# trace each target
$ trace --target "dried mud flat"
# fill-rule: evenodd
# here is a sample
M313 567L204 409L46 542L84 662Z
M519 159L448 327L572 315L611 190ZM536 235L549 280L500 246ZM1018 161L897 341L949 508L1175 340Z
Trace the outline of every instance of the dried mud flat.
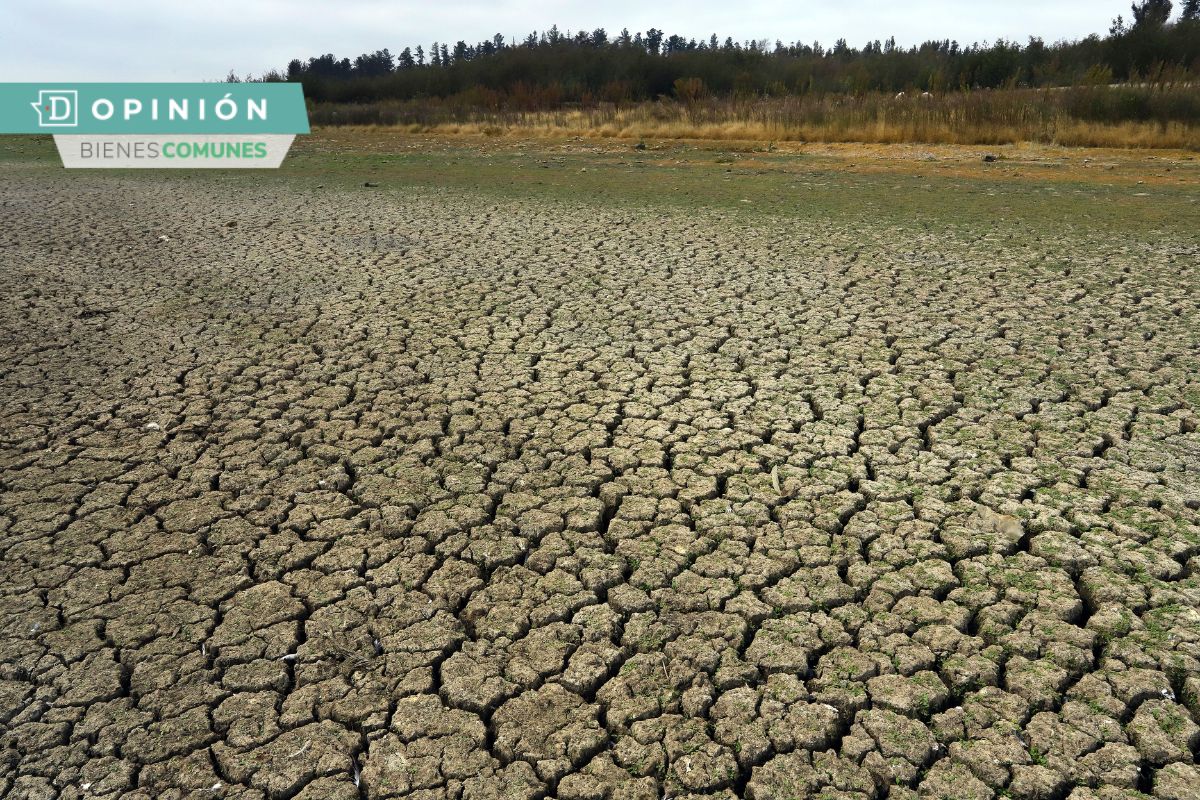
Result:
M1143 241L1101 232L1038 236L986 225L976 233L722 214L510 199L463 191L295 191L283 182L13 174L0 187L0 338L0 795L12 798L555 798L577 800L694 797L803 800L1196 798L1200 731L1200 301L1196 242L1181 234Z

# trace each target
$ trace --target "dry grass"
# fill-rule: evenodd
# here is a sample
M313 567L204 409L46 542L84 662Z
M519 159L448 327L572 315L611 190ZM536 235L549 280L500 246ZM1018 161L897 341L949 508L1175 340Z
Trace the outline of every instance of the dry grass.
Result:
M498 122L451 122L389 126L410 133L427 133L441 135L524 136L574 136L639 140L684 140L900 144L914 143L974 145L996 145L1034 142L1074 147L1182 149L1200 150L1200 129L1179 123L1158 124L1129 122L1112 124L1067 121L1048 132L1008 127L908 125L881 121L871 124L836 124L783 127L745 122L709 123L630 121L622 123L592 124L584 114L577 120Z
M1034 132L1013 127L998 127L910 125L882 121L863 124L836 124L783 127L743 122L707 123L633 121L622 125L455 123L444 123L431 126L407 125L408 132L493 135L569 135L604 138L632 139L739 141L853 142L883 144L921 143L970 145L1039 142L1065 146L1190 149L1200 148L1200 130L1171 122L1165 127L1151 123L1125 123L1110 125L1098 123L1067 122L1048 132Z
M835 96L708 100L687 104L666 100L619 107L614 105L540 111L466 108L449 103L375 103L358 106L318 106L313 115L317 124L379 125L415 133L538 136L572 136L628 139L790 142L837 142L996 145L1031 142L1069 146L1200 149L1200 93L1193 87L1112 89L1102 87L1059 91L1025 90L956 93L935 97Z

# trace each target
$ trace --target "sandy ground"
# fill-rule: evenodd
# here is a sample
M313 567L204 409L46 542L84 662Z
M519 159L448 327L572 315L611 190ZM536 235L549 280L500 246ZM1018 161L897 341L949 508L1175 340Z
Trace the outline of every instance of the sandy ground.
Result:
M314 138L299 148L294 172L232 177L65 173L18 159L0 163L0 792L8 798L541 798L615 800L668 797L863 800L1195 799L1200 741L1200 247L1188 216L1154 225L1115 230L1098 199L1047 199L1042 222L1013 223L964 201L945 200L944 224L780 211L759 215L696 204L597 202L586 192L539 195L407 182L397 168L370 161L384 186L340 185L304 169L339 140ZM1116 181L1124 197L1196 177L1188 155L1070 154L1068 195ZM936 161L893 149L847 185L850 199L906 203L892 179L913 164L945 165L955 180L980 180L977 153ZM798 154L703 152L714 188L749 157L786 172ZM627 143L587 157L592 182L634 157ZM505 141L451 154L479 175ZM1059 223L1082 207L1096 212L1095 224ZM804 197L827 198L814 178ZM393 154L385 141L360 152Z

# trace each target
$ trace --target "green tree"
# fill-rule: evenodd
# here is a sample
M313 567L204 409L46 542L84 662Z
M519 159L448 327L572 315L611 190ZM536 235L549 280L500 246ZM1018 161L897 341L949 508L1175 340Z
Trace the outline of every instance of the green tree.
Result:
M1160 28L1165 26L1170 17L1173 6L1172 0L1142 0L1140 3L1136 2L1131 5L1135 28Z
M650 54L655 55L659 54L660 48L664 35L663 31L653 28L647 29L645 40L647 49Z
M356 76L367 77L375 77L390 74L394 68L394 59L387 48L371 53L364 53L355 58L353 69Z

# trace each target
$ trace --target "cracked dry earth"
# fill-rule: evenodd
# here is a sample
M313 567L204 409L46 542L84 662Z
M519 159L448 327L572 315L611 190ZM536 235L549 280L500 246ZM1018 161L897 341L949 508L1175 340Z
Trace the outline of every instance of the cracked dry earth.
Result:
M1197 798L1200 733L1200 498L1198 246L1181 235L1146 244L1101 231L1042 234L1001 226L935 231L664 209L646 211L455 192L295 191L282 181L230 182L73 174L70 183L17 175L0 189L3 320L0 372L0 795L11 798L540 798L618 800L665 797L840 800Z

